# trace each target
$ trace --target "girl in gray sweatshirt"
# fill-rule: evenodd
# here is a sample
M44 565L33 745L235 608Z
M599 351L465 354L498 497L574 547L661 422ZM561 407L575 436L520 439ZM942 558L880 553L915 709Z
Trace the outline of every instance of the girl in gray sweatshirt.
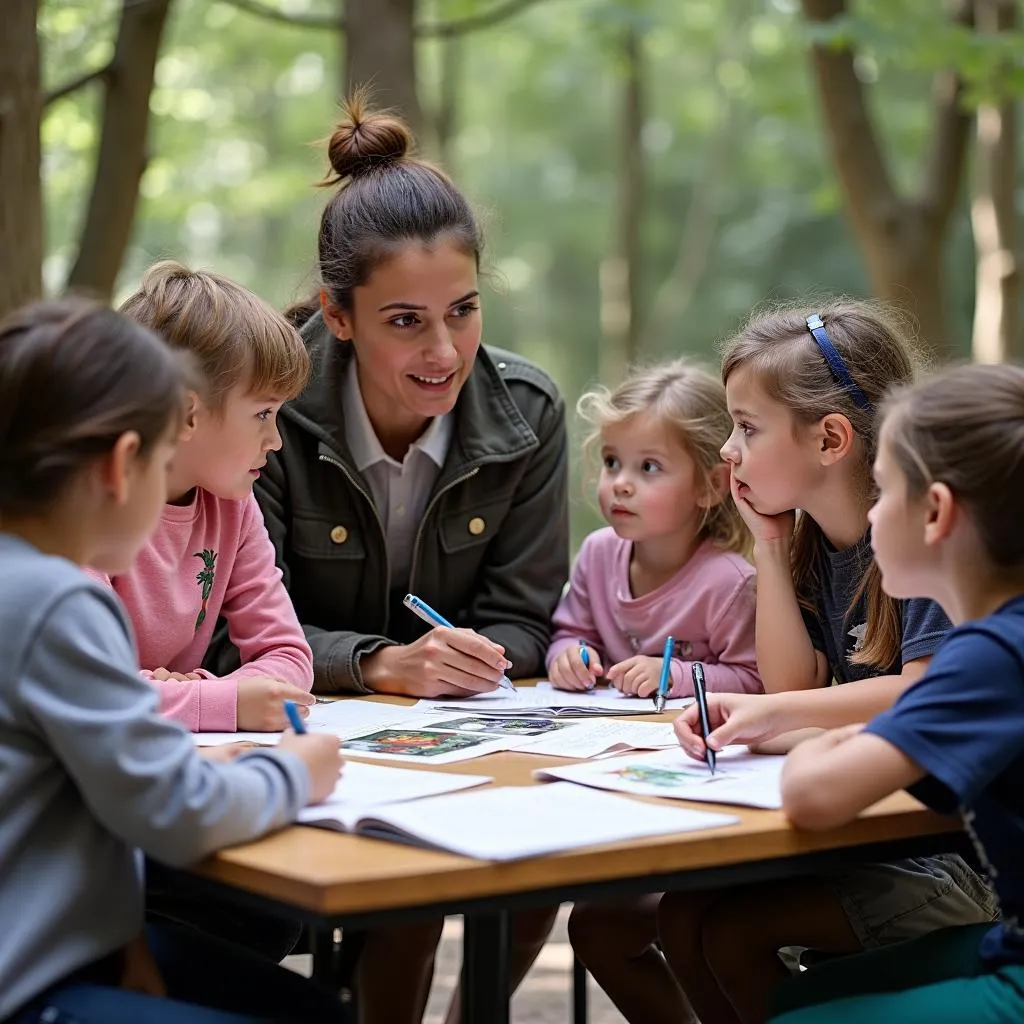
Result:
M156 523L166 497L166 476L185 412L191 372L158 337L111 311L76 299L31 306L0 325L0 1022L214 1022L339 1020L339 1002L296 975L190 932L143 931L142 853L171 866L185 866L227 845L248 841L292 821L300 807L329 793L341 768L335 739L325 736L287 736L276 749L247 752L228 764L199 757L188 731L158 714L156 693L140 675L130 625L116 597L84 575L84 563L112 573L124 572Z

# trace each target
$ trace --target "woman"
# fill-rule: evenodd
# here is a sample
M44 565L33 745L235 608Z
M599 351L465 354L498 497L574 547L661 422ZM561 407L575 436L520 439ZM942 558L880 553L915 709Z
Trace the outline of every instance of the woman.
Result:
M482 347L478 280L480 231L466 200L442 172L407 155L413 141L401 120L367 112L356 100L328 143L335 191L322 216L319 235L320 307L302 327L314 370L308 387L278 416L284 448L271 453L255 489L291 596L314 655L315 689L322 692L380 692L420 697L467 696L496 687L504 674L520 677L542 674L553 612L568 573L567 448L563 401L548 375L519 356ZM419 1021L427 996L441 920L369 933L355 979L362 1021ZM509 965L513 984L519 984L547 936L555 912L546 908L516 917ZM406 593L413 592L459 628L426 629L401 603ZM457 993L447 1017L450 1024L460 1017Z
M402 122L352 106L328 145L337 190L323 213L319 235L322 308L301 329L314 364L311 384L280 416L283 451L271 454L256 490L285 580L314 653L315 687L320 692L383 692L413 696L467 695L496 686L505 671L514 678L542 674L551 618L568 571L567 448L563 403L550 377L525 359L481 346L481 317L477 278L481 245L480 231L464 197L442 172L407 155L412 140ZM460 628L427 630L400 602L411 590Z

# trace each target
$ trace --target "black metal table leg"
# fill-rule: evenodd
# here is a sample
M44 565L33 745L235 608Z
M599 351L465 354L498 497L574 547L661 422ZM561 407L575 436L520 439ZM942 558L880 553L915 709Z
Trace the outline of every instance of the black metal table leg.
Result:
M462 1024L509 1024L509 990L508 967L509 945L509 914L505 910L492 911L464 915L462 986Z
M332 990L337 988L337 949L334 939L334 928L322 926L314 926L309 929L309 945L313 960L312 969L312 979L323 987Z
M573 995L572 1018L573 1024L587 1024L588 1020L588 971L582 961L574 954L573 961L573 970L572 983Z

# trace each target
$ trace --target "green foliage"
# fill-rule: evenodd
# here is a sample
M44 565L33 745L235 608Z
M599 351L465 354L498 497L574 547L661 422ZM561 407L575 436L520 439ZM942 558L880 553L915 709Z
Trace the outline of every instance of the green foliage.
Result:
M688 352L713 363L716 346L756 304L824 291L867 292L863 267L841 215L840 196L825 150L806 56L809 34L793 0L538 0L507 21L458 42L460 77L450 170L485 213L488 226L486 336L490 342L522 351L550 368L571 402L595 376L601 342L599 272L614 244L622 77L618 41L629 23L642 33L648 111L643 134L647 181L642 280L645 320L686 239L681 228L691 208L714 212L713 229L683 312L647 339L650 358ZM167 255L218 268L281 306L313 286L317 219L325 196L314 187L327 165L317 141L330 133L340 87L342 46L334 33L270 23L218 0L175 0L151 102L150 160L142 181L142 200L120 284L123 295L151 260ZM830 44L857 46L859 74L872 85L872 104L901 188L917 187L928 137L930 80L934 70L956 65L970 79L973 98L1021 86L1020 39L980 39L947 25L933 0L861 0L850 17L826 30ZM98 83L50 106L44 126L48 286L57 290L71 261L91 176ZM116 30L117 0L44 0L41 24L48 88L108 60ZM953 315L964 347L971 318L973 253L964 210L959 212L950 253ZM421 95L429 112L440 104L441 71L454 52L439 40L425 39L419 49ZM456 20L485 11L501 0L420 0L421 22ZM288 12L330 14L335 0L265 0ZM594 523L580 483L576 536Z

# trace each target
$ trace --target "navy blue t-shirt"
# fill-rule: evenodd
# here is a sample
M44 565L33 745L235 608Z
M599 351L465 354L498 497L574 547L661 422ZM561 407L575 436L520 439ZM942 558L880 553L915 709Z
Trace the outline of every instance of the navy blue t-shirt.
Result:
M825 655L832 675L839 684L884 675L899 675L904 663L933 655L952 626L940 606L931 600L918 598L899 601L901 624L901 648L899 657L891 665L882 667L852 663L850 657L863 643L867 615L865 595L853 602L873 558L869 530L857 543L846 549L836 550L822 536L817 587L800 595L816 608L817 615L802 608L803 619L814 648Z
M903 693L891 709L871 721L866 730L887 740L923 768L928 775L909 790L914 796L939 813L960 812L1001 905L1001 922L984 936L979 954L990 965L1024 964L1024 779L1024 595L1007 602L990 616L954 628L934 656L924 677Z

